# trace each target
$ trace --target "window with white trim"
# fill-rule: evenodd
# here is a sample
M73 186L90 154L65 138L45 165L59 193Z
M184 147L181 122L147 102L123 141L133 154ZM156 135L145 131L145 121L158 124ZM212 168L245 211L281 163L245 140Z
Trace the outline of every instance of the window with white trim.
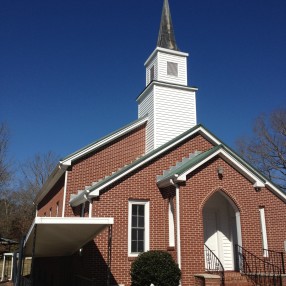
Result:
M129 201L128 218L128 256L137 256L139 253L144 252L149 250L149 201L142 201L138 200L138 201L133 200Z
M59 215L59 200L56 204L56 217L60 216Z
M171 62L167 62L167 75L178 77L178 63Z
M174 205L173 198L170 198L169 205L169 247L175 247L175 232L174 215Z
M262 246L264 250L263 251L263 255L264 257L268 257L268 244L267 235L266 226L265 215L265 211L264 207L259 207L260 217L261 228L262 242Z

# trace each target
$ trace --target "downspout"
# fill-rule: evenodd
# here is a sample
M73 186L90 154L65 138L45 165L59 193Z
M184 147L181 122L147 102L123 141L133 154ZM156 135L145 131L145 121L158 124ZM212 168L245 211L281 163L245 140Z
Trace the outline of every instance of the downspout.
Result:
M181 247L180 230L180 202L179 189L179 185L175 183L173 179L171 179L170 182L176 189L176 215L177 233L177 253L178 265L181 270Z

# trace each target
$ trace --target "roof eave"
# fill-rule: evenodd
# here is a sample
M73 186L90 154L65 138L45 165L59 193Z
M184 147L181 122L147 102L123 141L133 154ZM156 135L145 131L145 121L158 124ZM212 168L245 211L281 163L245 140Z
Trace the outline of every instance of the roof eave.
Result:
M40 203L43 198L47 195L50 190L58 181L69 167L71 165L67 162L65 163L59 162L47 180L42 187L40 191L36 197L34 202L36 205Z

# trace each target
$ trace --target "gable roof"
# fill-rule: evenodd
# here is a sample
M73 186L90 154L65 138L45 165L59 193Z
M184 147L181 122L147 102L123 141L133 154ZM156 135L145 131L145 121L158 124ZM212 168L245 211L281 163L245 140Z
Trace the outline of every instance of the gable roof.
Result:
M107 144L112 142L122 136L131 132L144 124L149 120L147 115L140 118L109 134L95 141L90 144L67 156L61 160L59 162L48 179L43 186L41 190L37 196L35 201L37 205L58 181L73 162L94 151L102 147Z
M84 156L89 153L94 151L99 148L105 145L126 134L134 130L148 121L148 117L147 115L140 118L109 134L93 142L86 146L67 156L60 161L63 164L71 164L71 161L74 161Z
M205 152L195 155L194 157L186 158L186 160L180 164L164 172L162 176L157 176L157 182L158 186L163 187L171 185L170 181L177 182L185 182L188 174L189 174L213 158L217 156L221 157L231 165L238 171L254 183L254 187L265 187L266 180L257 172L252 172L248 167L246 163L241 160L237 160L237 156L225 146L222 144L216 146Z
M142 166L147 163L156 158L163 153L169 150L195 134L201 134L214 144L216 145L220 143L217 138L216 138L210 133L201 125L199 124L190 129L166 143L141 157L130 164L123 167L119 169L111 175L104 178L96 182L93 182L91 186L87 187L84 191L79 191L79 194L71 199L69 203L73 206L76 206L84 202L89 198L99 196L99 192L106 187L113 183L117 181L126 175Z
M70 206L76 206L92 198L99 196L100 191L147 163L156 158L163 153L169 150L183 141L189 138L195 134L200 134L214 144L216 146L205 152L197 154L178 167L165 173L161 179L159 176L158 185L160 187L167 186L167 181L175 176L177 182L185 180L186 175L212 158L219 155L241 173L254 183L254 187L262 187L266 186L279 197L286 202L286 195L276 186L240 157L237 154L224 144L215 136L205 128L199 124L185 132L158 148L148 153L130 164L119 169L112 174L96 182L93 182L91 186L88 187L70 200Z

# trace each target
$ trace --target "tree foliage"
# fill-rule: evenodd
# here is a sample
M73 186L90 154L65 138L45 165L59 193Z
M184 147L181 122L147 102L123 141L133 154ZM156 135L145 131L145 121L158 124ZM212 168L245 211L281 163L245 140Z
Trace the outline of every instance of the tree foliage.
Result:
M13 209L13 205L11 202L13 201L13 197L9 188L9 184L12 178L12 173L10 169L11 166L8 160L8 152L9 134L7 125L3 123L0 123L0 236L4 236L10 234L11 228L9 221L12 215Z
M17 173L11 172L12 166L8 157L9 135L7 124L0 123L0 237L4 237L19 240L23 234L26 234L35 216L35 210L34 201L38 193L56 165L58 158L53 152L41 153L35 154L32 158L21 164ZM15 165L12 169L16 169ZM22 177L20 180L18 176Z
M237 141L237 147L239 152L242 156L259 170L267 177L279 186L282 190L286 191L286 108L282 108L274 111L268 115L263 114L256 119L253 129L253 136L250 138L243 138Z
M53 152L49 151L49 152L41 154L39 153L35 154L33 158L28 160L23 164L21 166L21 171L23 176L19 183L18 190L14 194L15 199L17 203L17 208L15 212L15 216L17 219L13 221L14 228L18 234L25 234L28 230L35 216L35 207L34 202L36 197L47 179L52 172L58 161L58 157Z
M149 286L152 284L155 286L178 286L180 282L181 272L178 266L175 262L170 254L164 251L149 251L139 255L137 259L132 263L131 270L131 274L132 286Z
M11 178L11 172L7 157L9 137L8 134L8 128L6 124L2 123L0 123L0 192L7 188L7 184L8 184Z

